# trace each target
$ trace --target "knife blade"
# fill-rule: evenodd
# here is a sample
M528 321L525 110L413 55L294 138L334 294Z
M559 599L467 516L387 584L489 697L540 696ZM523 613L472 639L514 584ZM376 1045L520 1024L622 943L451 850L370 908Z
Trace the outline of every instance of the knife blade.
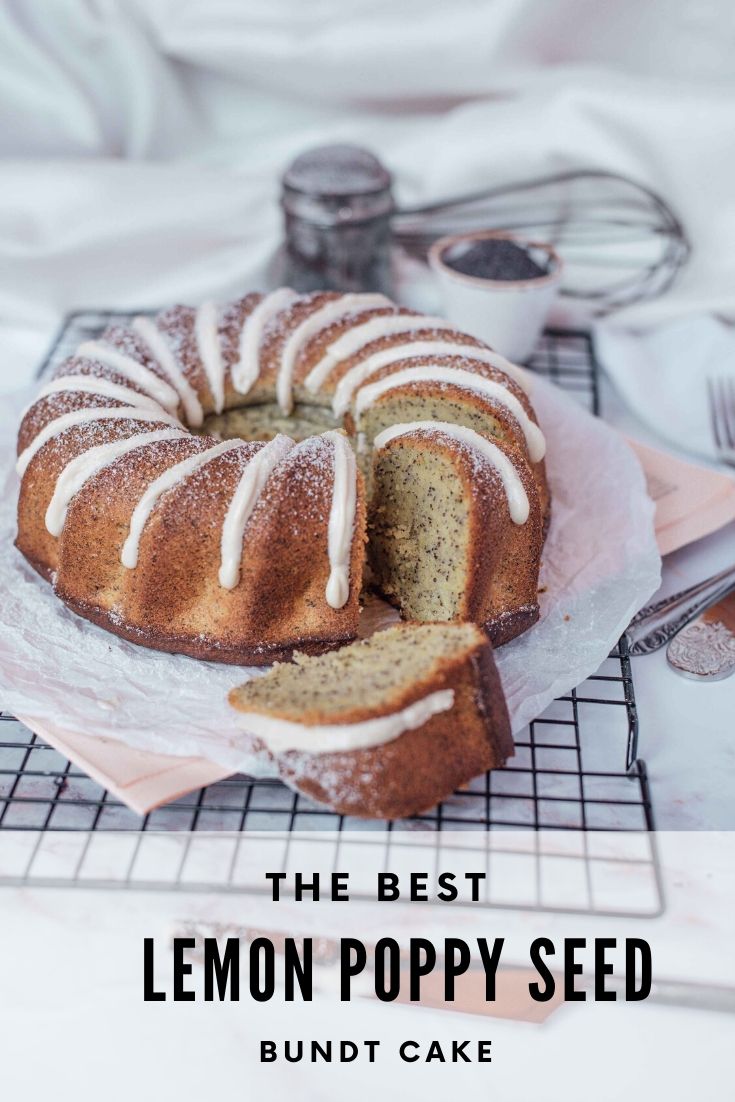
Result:
M641 610L632 620L626 632L631 655L644 655L652 653L667 645L677 633L707 608L730 592L735 586L735 565L730 567L684 590L661 599Z

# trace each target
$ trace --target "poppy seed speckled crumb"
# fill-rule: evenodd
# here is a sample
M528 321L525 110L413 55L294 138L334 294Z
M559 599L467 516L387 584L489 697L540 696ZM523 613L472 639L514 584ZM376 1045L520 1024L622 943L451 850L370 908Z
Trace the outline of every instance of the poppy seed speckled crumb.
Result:
M311 798L343 814L388 819L404 817L429 808L481 772L504 764L513 751L508 714L489 643L480 629L470 624L400 624L322 657L296 656L293 663L278 665L266 675L231 691L230 702L241 715L241 726L247 731L248 718L256 714L306 726L305 739L308 748L309 727L340 728L395 714L435 693L452 690L451 705L427 720L381 744L343 751L329 750L329 737L319 751L289 750L273 754L282 779ZM255 737L254 744L264 750L264 745Z

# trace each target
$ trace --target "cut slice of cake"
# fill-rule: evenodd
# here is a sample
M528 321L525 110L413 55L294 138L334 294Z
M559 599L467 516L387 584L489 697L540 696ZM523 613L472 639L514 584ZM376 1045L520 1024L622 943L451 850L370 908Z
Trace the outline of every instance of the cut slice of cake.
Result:
M381 819L401 818L426 810L481 773L504 764L513 751L508 714L491 647L484 633L472 623L403 623L331 653L315 657L297 656L293 663L276 665L268 674L231 691L229 701L239 713L239 725L276 761L281 779L304 794L342 814Z

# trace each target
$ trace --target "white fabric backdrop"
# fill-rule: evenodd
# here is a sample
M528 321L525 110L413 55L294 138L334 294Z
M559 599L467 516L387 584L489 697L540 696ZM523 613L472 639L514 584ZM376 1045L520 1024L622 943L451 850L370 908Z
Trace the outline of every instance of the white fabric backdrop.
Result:
M320 0L6 0L0 12L0 388L25 381L62 311L92 305L133 306L225 295L257 283L279 237L276 176L292 155L316 142L341 138L370 144L396 173L399 197L416 200L567 167L605 168L627 173L661 191L682 217L696 247L687 271L664 299L627 310L621 320L638 325L704 309L735 318L735 27L730 0L619 0L607 5L571 0Z

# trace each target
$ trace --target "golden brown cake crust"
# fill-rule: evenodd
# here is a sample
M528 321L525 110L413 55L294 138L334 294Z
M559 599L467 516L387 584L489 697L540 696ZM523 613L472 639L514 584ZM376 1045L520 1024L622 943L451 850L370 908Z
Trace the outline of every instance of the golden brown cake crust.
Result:
M188 635L177 636L169 632L161 632L124 623L117 614L69 597L59 594L64 603L74 612L85 619L130 642L162 652L181 654L196 659L243 666L268 666L274 663L290 660L295 653L318 655L355 640L355 633L338 638L331 636L327 639L297 639L287 645L262 643L252 644L228 643L214 637L193 638Z

